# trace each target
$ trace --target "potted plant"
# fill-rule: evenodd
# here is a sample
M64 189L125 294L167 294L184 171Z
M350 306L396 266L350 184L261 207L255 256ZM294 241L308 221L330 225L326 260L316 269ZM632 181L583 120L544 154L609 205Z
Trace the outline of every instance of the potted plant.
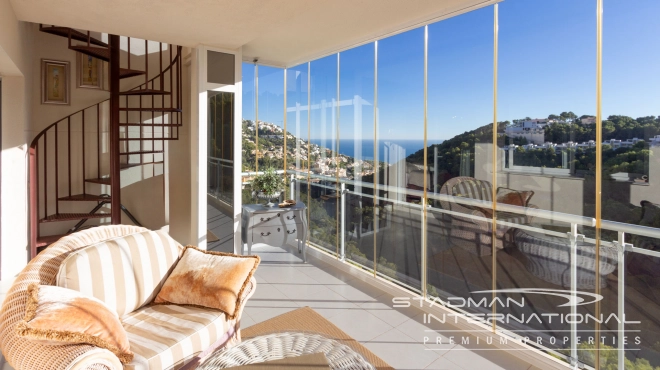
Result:
M275 205L270 201L273 199L279 198L284 186L283 178L272 168L267 168L262 175L257 175L252 182L253 194L256 198L264 200L267 202L264 206L271 207Z

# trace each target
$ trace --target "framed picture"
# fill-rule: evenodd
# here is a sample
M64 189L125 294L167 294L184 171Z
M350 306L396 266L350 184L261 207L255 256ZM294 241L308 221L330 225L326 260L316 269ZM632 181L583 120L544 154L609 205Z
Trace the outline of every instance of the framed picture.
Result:
M42 104L59 104L66 105L70 104L70 63L65 61L60 61L45 59L41 59L42 85Z
M80 53L77 53L78 57L77 64L77 87L81 88L98 89L103 89L103 62L100 60L91 56Z

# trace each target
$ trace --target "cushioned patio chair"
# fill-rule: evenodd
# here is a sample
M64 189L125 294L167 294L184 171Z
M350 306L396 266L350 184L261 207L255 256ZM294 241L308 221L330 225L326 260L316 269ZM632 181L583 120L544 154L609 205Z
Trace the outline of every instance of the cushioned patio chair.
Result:
M448 223L448 236L452 245L462 248L471 253L481 256L492 254L492 221L487 214L486 210L443 199L440 204L443 209L462 214L481 217L483 219L476 219L468 217L464 217L454 214L449 215L433 212L436 217L440 217L442 222ZM453 197L458 200L464 198L492 202L492 186L490 182L469 177L456 177L447 181L440 189L441 194ZM527 224L531 222L531 217L521 214L498 211L496 220L519 224ZM507 242L511 242L511 227L503 225L497 225L495 247L502 250ZM527 208L539 208L528 203Z

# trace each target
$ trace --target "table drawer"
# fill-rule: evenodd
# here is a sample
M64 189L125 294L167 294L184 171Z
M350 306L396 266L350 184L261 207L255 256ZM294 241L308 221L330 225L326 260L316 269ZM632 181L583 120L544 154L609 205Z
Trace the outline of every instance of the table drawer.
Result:
M288 235L285 228L281 226L273 226L269 227L260 227L251 231L253 243L263 243L268 244L274 246L280 246L286 244L287 236Z
M280 213L275 213L259 214L253 215L250 224L250 228L256 228L276 226L287 226L303 222L301 219L304 215L301 215L296 212L278 212Z
M275 246L279 246L284 245L290 242L295 242L299 231L303 230L302 228L302 224L295 224L288 228L280 226L280 227L275 226L269 227L261 227L252 230L252 239L253 243L263 243Z

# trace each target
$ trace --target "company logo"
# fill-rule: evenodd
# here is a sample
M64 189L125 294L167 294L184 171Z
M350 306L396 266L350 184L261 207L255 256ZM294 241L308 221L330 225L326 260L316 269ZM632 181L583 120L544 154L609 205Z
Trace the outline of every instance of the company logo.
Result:
M573 295L571 291L554 289L536 288L515 288L513 289L503 289L491 290L473 291L472 294L481 293L510 293L533 294L539 294L556 296L566 298L567 302L556 307L580 306L595 303L601 301L604 297L601 295L587 292L577 291Z

